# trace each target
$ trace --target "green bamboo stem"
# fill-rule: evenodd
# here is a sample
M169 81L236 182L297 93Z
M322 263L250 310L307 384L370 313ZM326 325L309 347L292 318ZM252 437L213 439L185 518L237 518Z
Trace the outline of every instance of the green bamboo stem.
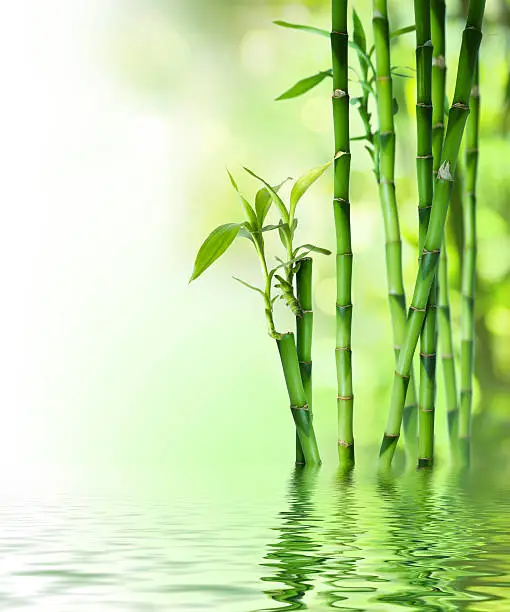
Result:
M332 97L335 153L334 168L334 210L336 241L336 262L337 284L336 309L336 361L338 392L337 399L338 423L338 452L340 465L345 468L354 465L353 402L351 337L352 321L352 312L351 291L353 256L351 246L350 210L349 193L351 156L350 151L349 120L348 65L347 0L332 0L332 25L331 40L333 79L333 93Z
M458 406L453 339L450 309L448 274L447 241L445 233L440 258L438 276L439 291L438 296L438 322L439 342L445 392L445 398L448 422L448 430L451 456L454 457L456 453L458 422ZM433 48L432 85L433 120L433 139L434 175L437 175L441 161L441 153L444 135L445 93L446 81L446 32L445 19L446 9L444 0L431 0L431 29Z
M376 64L376 92L379 129L379 192L386 237L386 263L388 294L394 341L395 361L398 360L404 336L406 320L406 301L403 281L402 262L402 248L394 180L395 158L395 135L393 113L393 93L390 56L390 39L387 6L387 0L373 0L373 24ZM414 378L412 376L407 395L404 395L404 430L406 438L406 449L411 450L416 444L417 405Z
M414 0L416 31L416 42L417 96L416 113L417 135L417 157L416 161L419 203L419 252L423 247L428 227L433 196L432 112L432 59L433 51L431 37L430 0ZM434 282L427 304L425 320L421 335L420 367L419 420L419 447L418 466L429 467L433 462L434 438L435 384L436 358L436 287Z
M297 352L301 377L310 412L310 416L312 417L312 344L313 327L312 276L313 262L311 258L307 257L300 262L298 271L296 275L296 281L297 297L303 313L301 317L296 317L296 336ZM299 438L296 432L296 464L301 464L305 463L304 457Z
M441 159L442 160L435 183L434 194L429 226L422 251L414 292L406 327L404 342L400 354L394 380L388 421L380 452L380 467L387 468L391 463L399 436L407 388L409 384L413 358L424 321L428 299L438 266L446 219L460 146L469 110L469 102L482 35L481 28L485 6L485 0L470 0L466 27L463 33L454 98L449 113L448 124Z
M476 73L470 101L470 116L467 124L465 157L466 161L466 189L464 211L464 240L462 282L462 300L461 325L462 331L461 354L461 396L458 431L459 441L459 459L462 465L470 465L471 418L473 394L474 358L474 330L475 320L474 315L477 241L476 226L476 189L478 162L480 98L479 93L479 70L477 65Z
M293 333L289 332L281 335L281 337L277 342L290 402L291 411L295 424L297 433L302 450L305 462L308 466L315 465L319 465L321 461L306 395L303 387L294 337Z

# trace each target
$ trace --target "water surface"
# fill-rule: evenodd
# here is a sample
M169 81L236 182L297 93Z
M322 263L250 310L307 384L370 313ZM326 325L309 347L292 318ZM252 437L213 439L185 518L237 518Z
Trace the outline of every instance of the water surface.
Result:
M0 610L190 610L250 611L263 610L466 610L510 610L510 502L506 486L482 473L461 476L445 469L434 472L408 472L393 478L379 478L373 474L340 475L328 469L301 470L289 469L249 474L249 481L225 483L220 471L215 476L224 486L216 496L204 488L162 496L116 494L91 496L73 494L52 499L4 500L0 508L2 529L0 567Z

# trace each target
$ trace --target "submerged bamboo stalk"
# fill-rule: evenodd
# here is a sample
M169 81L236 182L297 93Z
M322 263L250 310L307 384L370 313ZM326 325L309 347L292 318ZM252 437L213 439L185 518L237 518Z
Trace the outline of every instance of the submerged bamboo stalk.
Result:
M458 422L458 405L454 350L450 306L448 280L447 241L445 232L440 257L438 279L439 288L438 297L438 325L440 353L442 365L450 447L452 458L456 453ZM446 8L444 0L431 0L431 29L433 48L432 87L434 176L439 171L444 135L445 97L446 81L446 26L445 22Z
M417 128L417 168L419 207L419 253L422 251L428 227L433 196L432 114L432 59L433 51L431 37L430 0L414 0L416 30L416 50L417 90L416 118ZM428 299L424 324L421 334L420 370L419 419L419 446L418 467L426 467L433 464L436 361L436 283L434 282Z
M354 465L353 402L351 337L352 315L351 289L353 257L351 246L350 210L349 193L351 156L350 151L349 119L348 66L348 45L347 16L348 0L332 0L332 25L331 40L333 79L333 94L332 98L334 129L335 156L334 165L334 211L336 238L336 263L337 285L336 308L336 363L338 392L337 399L338 421L338 452L340 465L345 468Z
M380 462L382 467L388 467L391 462L399 435L406 393L409 382L413 357L423 324L430 290L437 272L445 222L454 179L454 175L461 142L469 111L469 102L482 35L481 29L486 0L470 0L467 21L462 37L455 91L452 105L450 109L446 134L442 154L442 160L435 183L433 202L429 225L422 253L412 301L406 327L405 338L394 379L390 409L387 427L380 450Z
M386 263L388 294L393 333L395 360L398 360L404 336L406 320L406 301L403 281L402 264L402 246L394 181L395 159L395 135L393 113L393 93L390 54L390 39L387 6L387 0L373 0L373 23L376 65L376 77L377 109L379 128L379 192L386 237ZM404 430L406 437L406 447L413 447L416 442L416 429L417 411L416 394L413 376L404 399Z
M290 406L300 444L303 454L304 460L307 465L319 465L321 461L306 395L303 386L296 347L293 333L289 332L281 335L277 342L287 388L291 406Z
M312 258L308 257L301 260L299 264L299 268L296 275L296 282L297 298L302 310L302 316L296 317L296 336L297 352L301 377L310 412L310 415L313 419L312 410L312 397L313 393L312 378L312 344L313 328L312 277L313 263ZM298 435L296 432L296 464L301 464L305 463L304 457Z
M466 131L466 189L464 209L464 241L462 283L462 313L461 372L461 398L458 430L459 442L459 459L462 465L469 465L470 459L471 420L473 394L474 358L474 335L475 319L474 315L477 241L476 226L476 188L478 163L480 97L479 92L479 68L477 63L475 80L471 94L470 107L471 112Z

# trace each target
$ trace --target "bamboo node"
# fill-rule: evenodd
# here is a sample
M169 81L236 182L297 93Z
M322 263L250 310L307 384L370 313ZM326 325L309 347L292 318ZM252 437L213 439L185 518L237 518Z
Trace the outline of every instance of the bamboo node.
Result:
M429 353L421 352L419 353L421 357L428 358L436 357L437 355L437 353L436 352L432 353Z
M457 102L452 105L452 109L456 109L469 112L469 106L465 104L462 102Z
M341 89L335 89L333 93L333 98L337 99L342 98L346 96L348 97L348 93L345 91Z
M333 200L334 201L343 203L348 204L350 205L350 201L347 199L339 197L334 197Z
M419 155L415 158L420 159L433 159L433 155L432 154L428 154L426 155Z
M353 399L354 399L354 395L350 394L352 395L344 396L338 395L337 398L337 400L344 401L349 401Z
M353 257L353 255L352 251L346 251L348 252L344 252L338 253L335 255L338 257L342 257L344 256L349 257Z
M420 406L419 409L420 412L426 413L430 413L435 412L435 410L434 408L428 409L429 408L424 408Z
M425 103L421 102L419 102L415 105L418 107L423 108L429 109L428 108L432 109L432 105L430 104Z
M385 431L384 436L386 438L398 439L400 437L400 433L394 434L386 433Z
M348 37L348 32L342 32L334 30L332 30L331 34L336 35L344 36Z
M477 148L466 148L465 151L466 154L473 153L478 153L479 151L479 149Z
M299 364L304 365L312 365L312 361L301 361L300 359Z
M338 445L344 447L344 448L348 448L353 446L353 442L350 442L343 440L338 439Z
M439 55L432 58L432 65L440 69L444 69L446 66L445 58L443 55Z
M409 309L414 311L421 312L426 312L426 308L418 308L412 305L410 305Z
M436 254L440 254L441 250L441 249L428 250L424 248L422 249L422 253L423 255Z
M434 124L432 129L444 129L444 127L445 127L443 122L436 122L438 123Z
M424 206L422 206L418 205L418 210L421 211L419 210L424 210L431 209L432 208L432 204Z
M311 309L303 309L302 312L304 314L313 314L313 310Z
M342 351L349 352L351 351L351 347L352 346L348 345L344 347L338 347L340 346L335 347L335 351Z
M385 185L389 185L394 186L395 184L394 180L390 180L385 177L381 177L380 182L380 184Z
M410 376L408 375L401 374L396 370L395 369L395 374L399 377L403 379L405 379L409 380L410 378Z
M341 305L337 303L336 305L336 309L339 311L351 309L353 305L352 304L352 303L345 305Z
M304 406L291 405L291 410L296 411L309 411L309 405L307 404L302 405Z
M390 80L390 76L386 75L379 75L376 80L379 81L388 81Z
M479 86L476 84L474 84L471 91L471 96L477 98L479 97Z
M438 170L437 173L437 179L440 180L445 180L453 182L454 179L450 171L450 162L446 159L441 165Z

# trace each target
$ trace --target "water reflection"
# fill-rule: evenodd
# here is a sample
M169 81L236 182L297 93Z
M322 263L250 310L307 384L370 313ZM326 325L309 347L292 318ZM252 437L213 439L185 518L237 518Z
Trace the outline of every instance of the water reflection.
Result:
M272 569L275 573L268 577L264 576L260 579L265 582L277 582L283 586L263 591L276 602L287 604L277 608L283 610L301 610L307 607L303 600L306 592L314 588L314 578L321 572L325 557L319 554L322 547L317 536L320 528L321 520L315 512L314 499L317 479L319 472L317 468L295 467L291 477L288 495L288 509L281 512L279 526L275 528L278 533L278 540L268 545L269 550L262 565Z
M334 477L296 472L291 479L287 508L278 515L278 542L269 544L264 567L273 569L272 576L263 575L262 581L278 583L278 588L264 590L275 603L269 610L327 609L392 611L401 608L418 611L465 610L510 610L510 501L504 490L487 492L480 484L480 476L461 475L444 472L419 471L394 479L387 477L364 481L354 474Z

